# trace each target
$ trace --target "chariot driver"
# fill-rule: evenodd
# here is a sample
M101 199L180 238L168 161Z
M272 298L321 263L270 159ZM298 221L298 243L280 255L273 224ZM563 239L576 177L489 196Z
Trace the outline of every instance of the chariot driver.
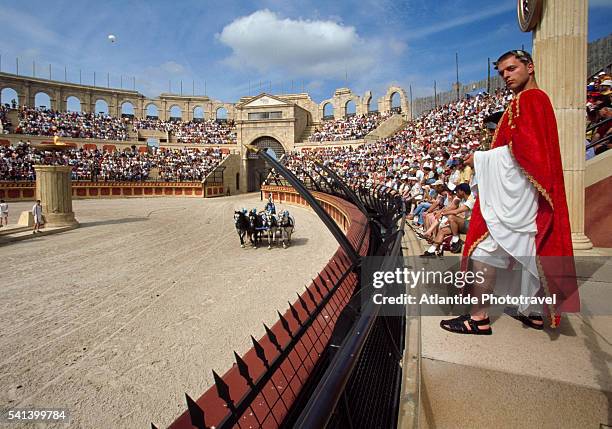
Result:
M276 210L275 205L273 201L273 197L271 193L270 192L268 199L268 201L266 205L264 210L269 213L272 214L276 214Z
M544 314L552 327L558 326L561 312L578 312L580 307L575 272L569 220L556 122L552 105L547 95L536 84L532 58L526 51L518 50L504 53L494 65L514 96L499 123L490 150L474 152L464 163L474 166L475 174L473 185L478 190L478 198L474 207L463 253L462 269L485 273L483 284L473 286L468 293L479 298L494 291L498 294L528 297L554 297L553 303L546 303L541 307L523 304L517 309L506 309L510 315L532 328L543 329ZM486 306L479 299L479 304L472 306L470 314L440 322L441 327L447 331L466 334L492 334Z

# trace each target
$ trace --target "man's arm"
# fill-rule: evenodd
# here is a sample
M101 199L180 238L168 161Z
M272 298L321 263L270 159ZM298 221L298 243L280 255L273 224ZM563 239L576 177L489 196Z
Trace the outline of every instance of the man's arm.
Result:
M459 202L458 198L455 198L448 206L440 210L438 213L440 216L450 214L449 212L451 212L459 208Z
M469 208L465 205L461 204L458 208L451 210L449 210L444 214L449 215L457 215L467 211Z
M426 213L431 213L435 211L439 205L439 199L436 199L432 204L425 212Z

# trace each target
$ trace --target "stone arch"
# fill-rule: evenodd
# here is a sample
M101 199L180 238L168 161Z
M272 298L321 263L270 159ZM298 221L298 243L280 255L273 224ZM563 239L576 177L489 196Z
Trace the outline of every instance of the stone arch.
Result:
M335 119L334 118L334 108L333 101L330 99L326 100L324 100L320 105L320 116L321 120Z
M203 106L199 105L197 105L193 107L192 116L194 121L204 121L205 119L204 110Z
M363 114L367 114L371 112L374 112L378 110L376 103L372 103L373 97L372 93L371 91L367 91L364 95L362 99L362 110Z
M168 118L171 120L181 120L182 118L182 109L179 105L175 104L172 104L168 110Z
M148 117L155 118L159 118L159 113L161 109L160 108L158 104L154 102L150 102L145 105L145 116Z
M269 171L270 167L265 161L264 159L253 153L248 152L246 158L246 168L247 192L251 192L259 190ZM269 148L273 150L278 160L285 154L286 150L280 139L273 135L273 133L264 133L251 139L251 144L262 149L267 149Z
M103 113L104 114L109 114L109 105L108 101L104 98L100 97L95 101L94 108L94 113L97 114Z
M359 100L355 98L350 98L352 99L347 100L344 107L345 107L345 117L355 116L357 113L357 104Z
M82 112L83 103L79 97L75 95L68 95L66 98L66 108L65 110L69 112Z
M47 92L43 91L37 91L33 97L34 101L34 107L38 108L43 106L49 109L53 108L52 107L51 97L50 96Z
M391 110L395 112L401 113L401 98L398 92L393 92L391 95L390 99L391 103Z
M216 108L215 113L215 119L218 121L227 121L228 117L228 109L224 106L220 106Z
M130 100L123 100L120 104L120 116L123 117L134 117L135 113L135 108L134 103Z
M282 155L286 153L288 149L284 145L279 137L273 133L267 132L259 134L252 138L251 139L250 145L254 145L261 148L267 148L269 147L273 149L279 159Z
M20 104L19 93L13 88L9 86L5 86L0 91L0 102L3 104L8 104L12 106L12 101L14 100L16 104L14 105L19 106Z
M399 96L399 109L401 114L410 116L409 108L408 99L405 92L402 88L396 86L392 86L387 89L387 93L383 96L382 103L382 112L389 112L393 110L393 101L392 99L395 93Z

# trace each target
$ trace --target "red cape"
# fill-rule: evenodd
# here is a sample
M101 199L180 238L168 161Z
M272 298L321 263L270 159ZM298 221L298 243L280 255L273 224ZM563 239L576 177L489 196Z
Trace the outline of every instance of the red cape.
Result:
M556 295L556 304L544 306L553 327L557 326L561 312L579 312L580 306L576 278L569 220L556 122L552 105L547 95L540 89L530 89L522 92L514 98L504 113L495 133L492 146L494 148L508 145L511 153L528 179L539 192L539 206L536 218L537 232L535 239L537 260L541 283L541 291L544 296ZM478 244L488 236L489 232L480 210L480 205L478 199L474 207L464 248L462 266L465 270L470 256Z

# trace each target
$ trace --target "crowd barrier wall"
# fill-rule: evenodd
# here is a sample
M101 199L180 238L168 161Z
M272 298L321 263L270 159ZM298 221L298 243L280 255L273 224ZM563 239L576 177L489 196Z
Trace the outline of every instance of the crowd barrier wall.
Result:
M80 182L72 181L72 193L73 199L99 198L121 198L144 197L167 197L172 196L198 198L223 195L223 185L206 185L205 191L201 182ZM36 182L0 182L0 198L10 201L30 201L34 199L36 194Z

